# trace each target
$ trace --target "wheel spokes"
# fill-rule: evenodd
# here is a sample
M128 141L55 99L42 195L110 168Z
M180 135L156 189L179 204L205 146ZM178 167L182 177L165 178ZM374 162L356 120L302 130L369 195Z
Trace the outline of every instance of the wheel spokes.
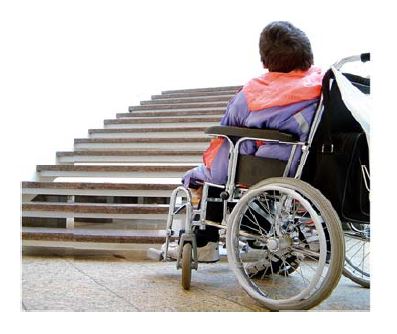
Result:
M312 217L308 209L301 203L287 195L282 196L274 190L270 196L267 192L251 200L241 218L238 239L244 237L248 244L261 250L254 259L241 259L245 273L262 294L270 298L283 300L296 298L296 296L308 296L312 287L318 286L325 276L323 266L320 262L320 252L310 248L320 248L318 235L324 231L318 231L318 226L322 227L320 222L314 225L310 225L316 217ZM291 280L296 290L288 288L280 292L280 287L287 279ZM298 239L298 245L292 244L292 240Z

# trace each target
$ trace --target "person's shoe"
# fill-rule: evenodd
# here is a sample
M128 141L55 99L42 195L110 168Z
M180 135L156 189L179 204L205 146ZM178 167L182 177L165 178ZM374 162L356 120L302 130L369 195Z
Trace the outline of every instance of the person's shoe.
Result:
M205 246L197 248L198 257L198 261L200 262L207 263L211 263L219 261L220 257L219 252L219 243L217 242L208 242Z
M177 242L169 242L167 255L169 259L177 260L179 248L179 246ZM166 243L165 243L161 246L161 250L164 258L166 247Z
M219 261L220 258L219 253L219 244L216 242L208 242L205 246L197 248L198 262L205 263L210 263ZM169 258L176 260L178 256L179 246L177 242L170 242L169 245L167 254ZM166 244L164 243L161 248L161 250L165 255L165 248Z

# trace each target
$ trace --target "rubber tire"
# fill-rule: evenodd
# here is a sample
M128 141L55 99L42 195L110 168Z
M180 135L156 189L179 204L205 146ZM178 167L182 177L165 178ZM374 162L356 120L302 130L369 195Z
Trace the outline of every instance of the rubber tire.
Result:
M185 243L183 247L182 254L182 285L183 289L188 290L190 289L191 281L191 277L192 265L191 267L192 261L192 245L189 243Z
M297 179L283 177L281 178L270 178L262 181L250 188L244 196L249 195L248 191L271 185L284 186L298 190L307 198L318 207L322 207L322 215L328 223L327 226L331 244L332 254L326 281L322 285L311 297L305 300L281 306L277 305L257 299L254 291L245 290L250 296L254 298L265 307L273 311L286 310L306 310L312 308L320 303L329 296L340 280L344 266L344 262L345 248L343 230L338 216L331 204L321 193L321 192L305 182ZM235 218L239 216L239 211L242 205L243 197L234 209L229 219L227 229L227 244L231 245L232 235L232 224L238 223ZM243 283L247 278L242 276L237 266L228 254L228 260L241 285L244 287ZM227 246L230 252L234 251L232 246Z
M356 276L349 271L345 269L343 271L343 275L351 280L356 283L360 285L365 288L370 288L370 280L366 280Z
M351 271L346 268L348 265L345 261L345 266L343 270L343 275L351 280L356 283L360 285L365 288L370 288L370 279L364 279L353 274Z

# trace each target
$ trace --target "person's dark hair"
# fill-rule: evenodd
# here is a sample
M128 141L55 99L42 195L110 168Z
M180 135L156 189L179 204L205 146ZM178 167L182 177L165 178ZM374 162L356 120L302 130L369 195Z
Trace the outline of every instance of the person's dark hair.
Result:
M284 72L286 73L295 70L308 70L313 63L313 56L310 42L305 33L288 22L282 21L276 21L267 25L263 30L260 36L260 40L259 45L261 60L265 68L272 72Z

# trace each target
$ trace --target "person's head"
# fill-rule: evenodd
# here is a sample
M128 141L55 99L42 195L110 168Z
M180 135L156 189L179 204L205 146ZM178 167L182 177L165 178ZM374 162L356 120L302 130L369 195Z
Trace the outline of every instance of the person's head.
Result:
M288 22L284 21L276 21L267 25L263 30L260 36L259 46L261 59L265 69L266 68L271 72L284 72L286 73L295 70L308 70L313 63L313 56L310 42L305 33Z

